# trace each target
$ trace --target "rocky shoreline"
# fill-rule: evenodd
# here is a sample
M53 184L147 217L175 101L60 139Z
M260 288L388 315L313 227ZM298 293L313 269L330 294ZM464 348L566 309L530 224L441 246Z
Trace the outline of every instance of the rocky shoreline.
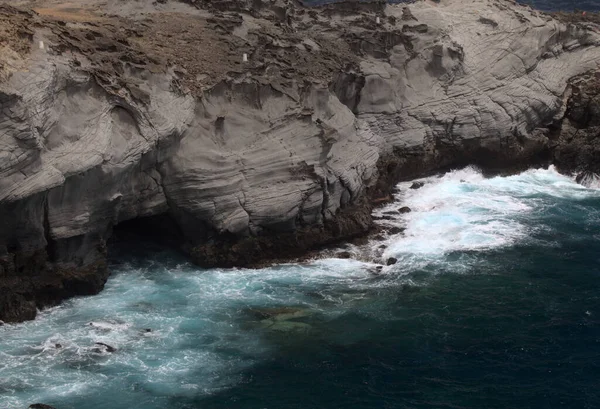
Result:
M15 322L34 318L37 310L72 296L98 293L108 277L107 244L114 229L139 219L143 231L177 243L199 266L251 266L300 256L310 250L364 235L373 229L372 208L388 199L395 183L471 163L491 172L512 171L553 163L566 172L598 172L600 34L596 22L560 20L506 0L479 0L469 6L458 0L422 1L409 4L345 3L308 8L295 1L106 2L102 4L79 0L77 8L57 1L0 6L0 213L0 321Z

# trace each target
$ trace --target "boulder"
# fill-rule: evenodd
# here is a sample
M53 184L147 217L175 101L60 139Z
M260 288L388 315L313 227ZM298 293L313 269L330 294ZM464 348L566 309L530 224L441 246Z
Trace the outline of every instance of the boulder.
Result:
M394 226L395 227L391 227L388 231L388 233L394 235L402 233L407 229L405 228Z
M97 351L101 352L104 351L109 353L113 353L117 351L117 349L107 344L101 342L97 342L94 344L103 348L96 348L94 349L95 353Z
M352 258L352 253L351 253L347 251L343 251L336 254L336 258L344 259L348 259Z

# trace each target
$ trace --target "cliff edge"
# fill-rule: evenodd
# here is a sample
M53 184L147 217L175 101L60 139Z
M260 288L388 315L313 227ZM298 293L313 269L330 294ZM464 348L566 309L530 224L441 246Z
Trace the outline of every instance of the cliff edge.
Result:
M581 155L579 137L572 127L591 129L595 122L582 122L576 107L585 92L577 91L576 78L592 82L600 64L600 29L594 22L562 22L539 11L504 0L463 0L420 1L409 4L345 3L308 8L292 0L152 1L83 0L67 3L55 1L0 3L0 320L15 321L34 318L36 310L71 296L100 292L109 274L106 262L106 244L115 226L133 220L178 243L202 266L252 265L270 258L296 256L312 248L363 234L371 228L372 203L384 200L397 181L454 166L474 164L494 171L555 162L565 170L597 171L596 153ZM595 143L595 128L586 133L586 143Z

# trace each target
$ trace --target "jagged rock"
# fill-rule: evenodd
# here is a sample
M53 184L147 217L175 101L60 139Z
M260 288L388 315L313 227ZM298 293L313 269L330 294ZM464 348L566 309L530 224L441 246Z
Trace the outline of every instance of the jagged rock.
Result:
M96 348L95 351L100 352L105 351L109 353L113 353L117 351L117 349L107 344L100 342L96 342L95 345L98 345L104 348Z
M593 188L600 188L600 175L597 174L593 172L583 172L579 174L578 174L576 178L577 183L578 183L586 187Z
M388 258L387 263L386 261L387 266L393 265L397 263L398 260L396 258L390 257L392 258Z
M410 187L410 189L419 189L425 185L424 182L413 182Z
M336 257L342 259L348 259L352 258L352 254L351 253L347 251L343 251L336 254Z
M388 231L388 233L393 235L403 233L406 229L401 227L393 226L395 227L391 227Z
M577 182L588 187L598 187L596 175L600 175L600 72L589 72L570 80L571 96L566 107L565 118L558 129L554 129L551 137L556 140L556 147L553 152L553 162L562 170L570 172L578 171Z
M402 214L410 213L412 211L409 207L405 206L403 207L402 207L397 211Z
M456 165L473 164L485 169L520 168L550 160L567 168L593 171L597 150L580 151L597 145L576 132L584 124L587 136L594 136L596 102L591 92L580 92L571 79L586 72L591 78L600 58L600 38L593 21L567 24L526 7L497 0L420 2L405 6L375 2L347 2L307 9L296 1L251 2L242 0L169 2L156 6L149 1L139 1L133 9L113 0L101 5L75 2L77 7L52 5L42 15L0 4L0 33L15 33L2 38L0 69L0 319L10 322L34 318L36 310L71 296L98 293L108 277L106 245L116 225L141 217L157 231L161 214L193 260L203 266L258 265L266 259L298 256L310 249L368 233L372 229L371 207L391 201L390 191L396 183ZM82 15L96 17L91 25ZM376 15L385 23L374 25Z
M28 300L21 295L13 292L9 289L2 288L0 291L0 317L2 318L2 322L15 322L33 319L36 315L36 308L35 303ZM0 280L2 280L1 276Z
M374 268L369 268L368 271L372 274L378 276L380 275L383 269L383 266L377 266Z

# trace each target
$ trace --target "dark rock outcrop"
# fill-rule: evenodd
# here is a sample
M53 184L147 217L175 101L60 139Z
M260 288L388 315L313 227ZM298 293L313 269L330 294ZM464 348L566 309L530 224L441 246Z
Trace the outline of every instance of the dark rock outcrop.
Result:
M395 227L391 227L388 231L389 233L394 235L397 234L403 233L405 230L405 228L400 228L402 227L393 226Z
M99 353L104 351L109 353L113 353L117 351L117 349L105 343L99 342L97 342L94 344L99 346L99 348L94 348L94 351Z
M419 2L408 5L351 2L309 9L294 1L245 1L241 0L168 2L140 1L133 8L112 0L100 5L88 0L78 0L80 8L45 2L34 12L0 4L0 255L0 319L11 322L34 318L36 310L71 296L100 292L107 278L106 246L114 227L130 220L146 218L148 228L176 232L184 250L201 266L259 265L267 261L299 256L312 249L362 235L372 230L371 208L392 200L391 189L399 181L470 163L491 170L518 169L555 160L560 167L595 172L595 143L581 133L593 136L595 104L572 78L596 68L600 57L600 35L594 22L563 23L523 6L497 0L480 0L475 14L471 2L451 0L438 4Z
M570 95L567 103L564 118L554 131L554 163L562 170L566 172L578 172L577 182L590 186L599 186L597 176L600 172L600 71L592 71L574 78L570 82Z
M347 251L343 251L336 254L336 257L342 259L348 259L352 258L352 254L351 253Z

